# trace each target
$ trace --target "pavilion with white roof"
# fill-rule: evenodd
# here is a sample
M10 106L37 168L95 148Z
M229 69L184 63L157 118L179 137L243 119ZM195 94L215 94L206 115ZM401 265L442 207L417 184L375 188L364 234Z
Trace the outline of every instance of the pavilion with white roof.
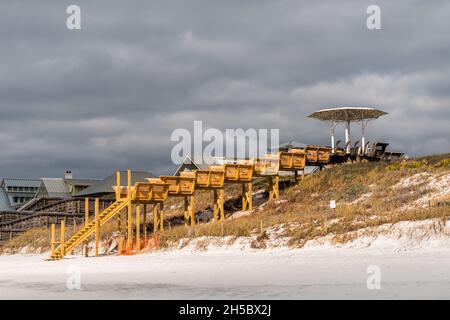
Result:
M328 123L331 131L331 141L332 153L335 153L335 128L340 123L345 123L345 149L346 153L350 153L350 148L351 138L350 127L352 122L360 123L362 135L361 142L361 146L363 149L363 154L366 149L365 142L365 131L367 123L371 120L374 120L388 113L371 107L339 107L335 108L321 109L308 116Z

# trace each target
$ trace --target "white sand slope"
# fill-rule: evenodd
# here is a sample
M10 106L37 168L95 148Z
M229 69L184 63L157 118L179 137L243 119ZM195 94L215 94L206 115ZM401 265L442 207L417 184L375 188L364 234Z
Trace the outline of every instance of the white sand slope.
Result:
M44 261L46 256L34 255L0 256L0 299L20 298L61 299L220 299L296 299L300 298L321 299L336 298L355 299L429 298L450 299L450 246L447 240L428 241L410 248L399 245L400 239L378 239L375 245L367 247L367 241L359 241L341 248L314 244L302 249L289 249L285 248L262 250L241 249L235 246L225 248L212 248L203 252L194 252L188 249L124 257L111 256L96 258L71 257L55 262ZM368 276L367 268L372 265L379 266L381 273L381 290L369 290L366 284ZM71 269L80 270L81 290L68 290L66 283Z

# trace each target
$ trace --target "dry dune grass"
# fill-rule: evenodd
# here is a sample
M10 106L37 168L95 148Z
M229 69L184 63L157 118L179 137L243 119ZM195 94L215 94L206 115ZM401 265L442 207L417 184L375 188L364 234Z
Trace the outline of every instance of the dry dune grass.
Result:
M281 231L277 233L277 237L288 237L290 246L301 247L309 240L332 234L335 242L343 242L351 240L355 237L355 231L386 224L394 224L400 221L410 221L436 218L440 221L446 221L450 215L450 206L438 207L430 200L429 205L421 206L416 205L420 199L433 197L434 192L439 191L441 195L450 196L450 185L437 185L436 188L428 187L437 179L450 175L450 153L413 160L395 162L390 164L382 163L356 163L331 166L327 169L305 178L297 185L281 190L280 199L257 206L252 214L244 217L235 218L231 215L239 206L240 186L232 185L226 189L227 201L226 207L227 219L222 223L198 223L195 228L185 227L182 223L182 206L181 199L170 199L166 204L166 217L174 222L161 236L160 241L161 247L169 247L183 239L184 244L197 237L214 237L229 236L233 238L259 235L259 239L254 247L264 247L262 234L269 228L276 227ZM2 250L16 251L32 242L31 247L49 248L48 231L40 229L27 232L4 246ZM199 192L196 197L196 213L211 209L211 194L207 192ZM103 239L110 239L117 231L117 221L114 219L102 227L101 235ZM338 205L335 210L329 209L329 200L336 200ZM265 186L258 182L253 189L257 190ZM68 228L67 237L77 230ZM203 242L197 246L204 246Z
M281 225L283 231L277 236L290 238L289 245L300 247L309 240L331 234L335 235L335 242L351 240L347 235L353 231L386 224L394 224L400 221L410 221L434 218L444 221L450 216L450 207L438 207L434 206L418 207L411 206L404 210L400 209L433 192L433 189L421 189L422 183L393 187L406 178L422 173L427 173L432 182L435 176L450 175L449 154L415 160L401 161L392 164L378 163L356 163L333 166L317 174L306 177L299 185L286 189L279 200L256 209L252 215L235 219L228 219L223 223L211 223L199 225L194 229L177 226L161 235L161 245L168 246L183 238L188 239L206 236L230 236L235 237L257 235L261 230L261 224L266 228ZM335 200L339 204L334 212L329 207L329 200ZM450 194L450 185L447 186Z

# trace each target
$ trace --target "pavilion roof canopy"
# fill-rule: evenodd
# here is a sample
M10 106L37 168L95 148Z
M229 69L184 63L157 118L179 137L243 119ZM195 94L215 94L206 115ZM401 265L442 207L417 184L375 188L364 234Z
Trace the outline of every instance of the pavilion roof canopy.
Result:
M334 108L324 109L317 111L307 117L318 119L324 121L347 122L360 121L365 120L376 119L388 113L374 108L366 107L338 107Z

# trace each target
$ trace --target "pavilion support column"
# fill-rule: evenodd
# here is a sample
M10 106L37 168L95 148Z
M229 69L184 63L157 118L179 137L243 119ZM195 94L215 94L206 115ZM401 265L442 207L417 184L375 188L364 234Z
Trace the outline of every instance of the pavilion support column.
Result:
M338 123L332 120L330 122L329 120L329 125L331 133L331 152L334 153L335 153L336 146L335 143L335 129Z
M361 153L364 157L366 149L365 143L366 143L365 139L366 131L366 127L369 121L370 120L361 119Z
M351 121L347 121L346 124L345 133L346 149L346 153L350 153L350 122Z

